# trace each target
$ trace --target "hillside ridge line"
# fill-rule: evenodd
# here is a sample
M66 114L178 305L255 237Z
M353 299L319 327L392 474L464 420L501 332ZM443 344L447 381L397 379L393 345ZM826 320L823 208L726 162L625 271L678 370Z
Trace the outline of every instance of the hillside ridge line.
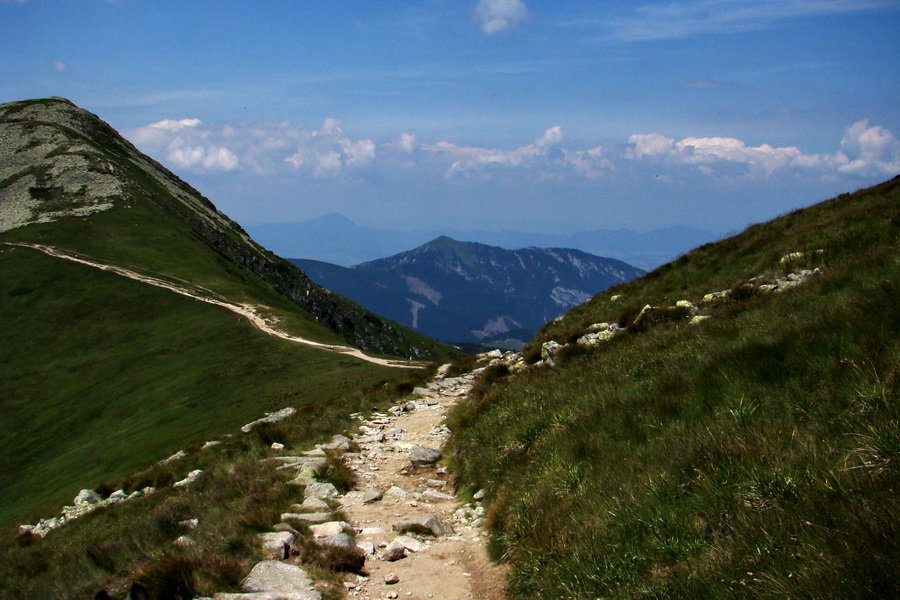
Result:
M192 292L188 287L118 266L89 259L70 251L52 246L21 242L3 242L3 245L31 248L40 251L49 256L82 264L163 289L210 304L218 305L246 318L257 329L269 335L322 350L348 355L371 363L394 368L424 368L423 364L414 362L383 359L370 356L355 348L348 346L326 344L287 333L272 326L265 317L259 314L259 307L248 303L238 303L209 296L201 295L201 291L213 294L213 292L198 287Z

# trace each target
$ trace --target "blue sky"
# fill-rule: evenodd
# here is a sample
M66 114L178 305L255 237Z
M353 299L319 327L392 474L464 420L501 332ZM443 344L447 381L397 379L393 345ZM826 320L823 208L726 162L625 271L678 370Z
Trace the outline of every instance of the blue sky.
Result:
M900 4L897 0L567 0L269 1L0 0L0 102L58 94L95 113L208 196L219 208L245 225L303 220L338 211L361 224L399 228L519 229L563 233L599 228L651 229L679 223L723 233L900 174Z

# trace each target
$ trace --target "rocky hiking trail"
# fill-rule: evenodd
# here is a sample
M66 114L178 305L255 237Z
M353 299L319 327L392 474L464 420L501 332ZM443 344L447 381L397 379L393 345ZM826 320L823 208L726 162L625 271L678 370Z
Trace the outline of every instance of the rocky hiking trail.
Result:
M29 243L3 242L7 246L31 248L53 257L71 261L112 273L153 286L158 287L207 303L223 307L245 318L255 327L265 333L279 338L324 350L348 355L375 364L397 368L422 368L423 364L409 361L388 360L370 356L353 347L321 343L284 332L273 325L274 320L261 314L266 307L230 301L207 289L197 286L190 286L140 273L118 266L96 261L69 251L51 246Z
M444 446L450 433L444 422L447 411L470 392L484 366L458 377L447 377L447 364L427 383L384 413L374 413L367 419L355 413L360 426L310 450L293 453L277 442L270 447L271 455L260 459L261 468L279 470L290 476L280 485L297 486L296 503L286 507L269 532L258 534L257 541L263 557L242 580L239 592L220 592L200 600L319 600L340 597L356 600L408 599L413 600L504 600L507 567L490 561L486 551L487 533L483 528L485 490L476 492L470 503L456 497L446 467L440 465ZM147 488L129 495L120 490L104 500L94 490L83 490L58 518L20 526L20 530L41 537L72 520L105 506L142 498L157 491ZM342 495L333 484L316 479L334 461L342 462L353 474L355 487ZM310 556L344 572L339 583L312 580L305 567ZM172 543L189 548L197 545L190 532L197 527L203 516L179 523L188 531ZM241 427L246 434L259 424L276 422L293 416L294 409L284 409ZM188 489L204 472L196 469L172 486ZM479 355L481 365L500 361L500 351ZM161 462L184 461L191 455L182 450ZM220 443L208 441L204 449Z
M437 465L450 431L443 423L447 409L471 391L476 375L472 373L459 377L446 377L439 373L425 388L416 388L412 396L384 413L376 413L360 424L359 433L334 437L332 441L295 456L273 456L262 461L297 473L291 484L304 486L304 503L292 505L271 533L260 534L260 541L271 559L257 564L242 584L245 594L216 593L215 600L314 600L320 596L294 557L304 545L313 544L320 549L337 549L351 563L357 560L358 574L347 574L343 582L347 598L366 600L405 598L412 600L500 600L505 598L504 585L506 574L503 566L490 562L486 552L482 499L485 492L477 492L475 502L464 504L453 495L446 469ZM332 484L315 481L315 474L330 456L339 456L356 475L357 488L341 496ZM312 535L303 537L295 528L307 524ZM335 509L346 518L341 521L331 520Z

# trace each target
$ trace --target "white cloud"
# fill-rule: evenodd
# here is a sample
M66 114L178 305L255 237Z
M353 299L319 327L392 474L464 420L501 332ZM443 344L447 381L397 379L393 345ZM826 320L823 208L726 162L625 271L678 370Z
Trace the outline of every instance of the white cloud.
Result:
M900 172L900 142L896 140L891 132L879 126L869 126L868 120L861 120L848 127L841 143L842 150L853 159L840 167L840 172L862 175L891 175Z
M416 135L404 132L399 137L395 143L394 146L398 148L402 151L408 154L412 153L418 145Z
M724 136L690 136L679 139L656 132L630 135L624 145L609 147L580 147L568 139L561 125L549 126L531 143L511 148L494 148L460 144L447 140L431 143L420 141L415 134L404 132L382 144L365 137L350 137L337 119L327 118L314 131L287 123L259 124L232 123L209 126L197 118L164 119L132 131L129 137L142 149L175 169L198 173L240 172L250 175L288 174L298 177L336 179L404 172L406 177L437 175L452 180L484 181L498 177L510 182L596 179L622 168L621 177L646 170L666 181L702 174L712 180L788 176L810 180L870 178L900 174L900 143L889 130L863 119L847 127L834 153L805 153L797 146L751 145L740 139Z
M167 119L148 125L148 127L165 131L178 131L185 128L194 128L202 124L201 120L196 118L187 119L175 120Z
M337 119L327 118L316 132L302 132L294 153L283 159L297 170L309 169L315 177L335 177L344 172L368 168L376 158L376 144L370 139L353 140L344 134Z
M544 149L559 145L563 141L564 135L561 126L555 126L545 130L544 135L535 142L535 146L540 149Z
M674 148L675 140L661 135L657 133L649 134L634 134L629 137L628 142L630 145L625 152L625 157L630 158L639 159L645 156L652 156L663 155L671 153Z
M58 60L53 60L52 62L54 69L57 73L65 73L68 69L68 65L62 61Z
M209 146L192 146L180 138L176 138L169 147L165 158L177 168L183 168L188 170L221 171L231 171L237 168L239 162L237 156L226 148L213 145Z
M541 178L561 177L571 173L586 177L595 177L603 169L613 166L603 155L602 148L597 147L587 151L579 150L572 151L561 147L565 135L560 125L549 128L533 143L511 150L461 146L445 141L430 145L423 145L423 149L435 155L447 157L453 160L445 173L445 178L453 178L457 176L468 178L475 176L484 177L493 171L512 170L521 170L532 171Z
M481 24L483 32L490 35L519 24L528 16L528 9L521 0L480 0L475 9L475 14Z
M900 145L891 132L879 126L870 126L866 119L849 126L841 142L841 150L831 154L804 154L797 146L775 147L768 144L750 146L738 139L726 137L690 137L677 141L657 133L631 135L622 157L635 161L651 158L676 166L698 166L698 170L709 175L715 175L715 164L728 164L742 166L748 169L748 175L763 174L768 175L788 169L829 173L838 172L863 176L877 176L892 175L900 172Z

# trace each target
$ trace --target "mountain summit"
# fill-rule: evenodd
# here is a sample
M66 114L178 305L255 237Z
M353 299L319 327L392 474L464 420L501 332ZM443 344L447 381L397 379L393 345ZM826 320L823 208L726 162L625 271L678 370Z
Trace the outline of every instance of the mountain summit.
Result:
M578 250L554 248L529 248L509 250L473 242L461 242L446 236L441 236L413 250L362 264L350 269L313 261L292 260L318 282L362 304L374 311L438 339L457 342L508 340L527 341L538 327L607 288L640 276L644 272L618 260L598 257Z
M240 226L215 208L207 199L154 160L141 153L102 120L65 99L55 98L10 103L0 106L0 232L8 231L16 241L51 243L116 264L125 264L199 283L221 293L234 291L234 280L244 278L250 286L268 285L304 310L310 318L362 349L387 354L418 358L430 356L430 342L401 329L314 284L306 275L254 242ZM65 219L66 224L48 225ZM19 233L28 224L27 233Z

